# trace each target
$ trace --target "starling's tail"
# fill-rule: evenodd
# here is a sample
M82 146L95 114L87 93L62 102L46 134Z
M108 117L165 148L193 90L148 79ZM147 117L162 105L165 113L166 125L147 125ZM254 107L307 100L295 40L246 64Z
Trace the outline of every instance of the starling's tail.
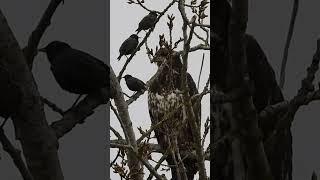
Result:
M118 59L118 61L121 59L122 55L120 54L117 59Z

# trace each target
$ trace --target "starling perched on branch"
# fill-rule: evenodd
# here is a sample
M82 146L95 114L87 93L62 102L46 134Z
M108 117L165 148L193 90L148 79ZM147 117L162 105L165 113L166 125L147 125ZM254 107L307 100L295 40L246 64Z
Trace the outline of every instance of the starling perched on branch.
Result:
M96 92L100 89L105 87L109 88L109 74L110 70L108 66L98 59L85 52L75 49L66 43L58 41L53 41L43 48L39 50L46 53L49 61L51 65L51 70L57 82L61 88L69 92L81 95L77 99L73 106L74 106L82 95L91 93Z
M126 75L124 76L128 89L129 87L129 90L133 91L142 92L147 89L146 84L142 81L136 78L131 76L132 75Z
M0 87L1 91L0 96L0 116L4 118L6 120L1 124L1 128L3 126L9 117L13 115L18 111L18 107L21 101L21 97L22 95L20 91L19 90L18 86L14 85L11 80L10 73L2 67L0 67Z
M116 59L120 60L123 55L127 55L132 54L138 45L139 41L138 43L138 38L139 38L136 34L132 34L129 38L124 41L120 47L119 52L120 54L118 58Z
M138 28L136 31L137 31L137 33L138 35L140 31L143 30L147 30L153 27L157 19L157 13L153 11L151 12L140 21Z

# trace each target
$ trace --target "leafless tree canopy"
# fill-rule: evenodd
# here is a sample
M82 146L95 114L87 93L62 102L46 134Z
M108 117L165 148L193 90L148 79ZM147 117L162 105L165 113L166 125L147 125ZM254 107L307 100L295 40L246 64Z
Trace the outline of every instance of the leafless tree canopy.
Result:
M182 0L173 0L163 9L151 9L145 5L144 1L138 0L129 0L127 4L140 6L145 12L156 12L158 16L154 27L146 31L145 35L139 43L137 48L127 59L118 76L115 75L113 69L111 72L111 85L115 90L115 95L111 103L111 108L121 125L121 130L111 127L111 130L117 139L111 139L111 148L118 148L118 153L115 158L111 163L114 172L124 179L150 179L154 178L159 179L193 179L194 174L198 172L200 179L208 179L207 175L208 167L205 167L204 162L209 159L209 151L204 146L204 140L209 131L209 116L206 123L201 124L200 114L201 100L204 96L209 94L209 76L204 90L198 90L196 84L193 79L187 71L191 68L188 64L190 52L210 50L209 38L210 30L210 26L204 23L207 16L207 10L209 2L205 0L200 1L194 0L190 2ZM151 127L146 130L138 128L140 134L135 134L132 124L132 120L128 112L129 106L140 97L145 91L137 92L126 100L119 82L122 78L131 61L144 45L146 49L146 63L155 63L158 67L157 71L146 83L148 94L148 100L149 112L152 123ZM181 37L177 37L173 36L173 28L177 19L174 15L168 14L168 10L176 7L182 20L182 31ZM159 42L149 42L148 39L157 27L168 27L167 32L163 32L159 36ZM151 162L155 162L154 157L156 152L162 155L159 161L153 166ZM152 143L151 139L153 139L152 133L154 131L158 144ZM171 169L172 176L167 176L162 171ZM167 24L158 23L161 18L167 18ZM204 57L199 57L199 63L204 60ZM203 135L200 128L204 128ZM202 69L199 74L199 79L201 76ZM164 164L165 159L169 165ZM150 174L148 178L145 174ZM120 136L123 132L124 137ZM201 42L195 45L195 42ZM173 100L169 100L171 96ZM147 169L148 173L143 169Z
M319 65L320 40L315 40L317 47L311 64L307 69L306 77L301 82L301 87L297 92L296 96L287 100L283 98L281 90L283 88L290 40L293 34L294 24L298 9L298 0L294 1L289 30L282 62L280 85L275 81L275 75L265 56L263 51L254 37L246 34L248 15L248 1L240 1L214 0L213 5L213 11L217 13L213 15L213 37L214 46L213 51L214 55L213 60L216 66L213 70L213 87L211 97L213 121L211 135L211 163L213 179L231 179L292 180L292 140L290 128L297 110L303 105L307 105L312 101L319 99L319 88L312 85ZM315 172L311 178L316 179Z

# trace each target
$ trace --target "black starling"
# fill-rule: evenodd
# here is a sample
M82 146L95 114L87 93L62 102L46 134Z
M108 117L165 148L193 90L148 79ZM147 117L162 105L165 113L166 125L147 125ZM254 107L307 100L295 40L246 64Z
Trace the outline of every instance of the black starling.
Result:
M126 75L124 76L128 89L129 87L129 90L133 91L142 92L147 89L146 84L142 81L136 78L131 76L132 75Z
M16 113L18 109L18 106L20 103L22 95L20 91L19 90L18 86L14 85L11 80L10 73L2 67L0 67L0 87L1 91L0 96L0 116L4 118L6 120L2 123L1 127L3 126L8 118Z
M39 50L46 53L49 61L51 65L51 70L57 82L61 88L71 93L80 94L75 103L74 102L74 106L76 103L83 94L89 94L95 92L104 87L109 87L109 74L110 70L108 66L98 59L85 52L75 49L66 43L58 41L54 41L49 43L46 47Z
M138 28L136 31L137 31L137 35L141 30L147 30L153 27L156 21L157 17L157 13L153 11L151 12L140 21Z
M120 47L119 52L120 54L118 58L116 59L120 60L123 55L128 55L134 52L134 51L138 45L139 41L138 43L138 38L139 38L136 34L132 34L129 38L124 41Z

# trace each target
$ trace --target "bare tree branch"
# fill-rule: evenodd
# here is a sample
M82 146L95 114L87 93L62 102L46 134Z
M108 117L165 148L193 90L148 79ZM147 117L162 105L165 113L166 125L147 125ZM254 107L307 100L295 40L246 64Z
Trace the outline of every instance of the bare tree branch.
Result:
M47 28L48 28L51 22L51 19L59 4L64 2L64 0L51 0L40 21L36 28L32 33L30 37L29 36L28 44L23 50L24 54L30 68L32 69L33 62L34 58L37 54L38 50L37 49L40 41Z
M12 74L15 83L22 93L22 101L19 106L17 113L17 116L12 118L16 131L16 137L20 140L27 165L31 173L35 180L52 179L59 180L63 180L63 176L57 152L58 146L58 141L55 135L48 125L43 108L43 104L40 97L36 83L30 70L28 67L27 62L4 16L0 10L0 48L1 60Z
M234 178L240 179L244 178L245 172L243 159L246 159L247 165L248 179L254 179L269 180L273 179L268 160L265 153L263 144L261 139L260 130L258 126L258 120L256 111L251 96L240 98L239 102L229 103L229 110L231 126L231 131L245 131L246 135L242 138L237 137L231 142L232 150L234 174ZM248 17L248 0L240 1L232 0L232 10L230 23L229 40L230 38L229 45L232 72L230 72L230 88L234 88L240 86L248 87L250 78L246 71L247 63L244 39ZM244 158L241 150L241 146L245 146Z
M119 132L115 130L111 125L110 128L110 129L119 140L123 140L123 139Z
M199 89L200 81L201 76L203 67L204 59L205 56L203 52L203 54L201 64L199 75L198 79L197 88L198 89Z
M135 0L138 2L136 2L133 0L129 0L129 2L127 3L132 4L138 4L139 5L144 9L149 12L153 12L151 11L155 12L159 13L157 14L161 13L161 12L153 10L151 10L151 9L146 7L143 3L144 2L139 1L141 0Z
M15 148L12 144L8 138L5 134L3 129L1 127L0 129L0 141L2 145L4 151L5 151L9 154L13 161L15 165L18 169L24 180L33 180L33 178L23 160L21 156L21 152L20 150Z
M48 105L48 107L49 107L55 112L59 113L61 115L65 114L64 113L64 111L55 104L50 101L46 98L42 97L40 97L44 104Z
M135 55L136 53L142 46L147 40L151 33L154 29L156 25L160 19L169 9L175 2L175 0L173 0L158 16L156 21L154 27L149 30L142 41L139 44L136 49L130 56L126 61L118 76L118 81L120 81L123 74L126 68L132 59Z
M207 41L209 38L209 32L205 28L210 27L207 25L202 25L202 21L198 23L195 22L195 16L191 21L187 21L185 24L186 27L190 26L190 36L184 36L185 38L180 40L180 42L185 41L185 43L189 44L189 48L188 52L189 54L189 50L193 51L202 50L202 49L206 50L210 49L208 42L202 37L204 43L196 46L190 49L190 46L193 34L197 36L194 31L195 27L199 27L207 32ZM174 114L171 112L157 124L150 127L150 129L146 131L140 130L141 137L137 139L137 143L140 151L140 146L144 146L147 142L147 146L151 148L153 152L165 153L163 149L158 145L149 143L150 137L151 132L160 127L163 122L170 118L170 114ZM154 27L149 30L143 40L141 41L133 54L131 54L120 71L120 72L116 80L120 81L122 76L128 65L137 52L144 43L147 50L147 54L149 59L153 59L153 55L149 54L150 50L147 43L147 39L153 31ZM130 142L120 141L119 140L115 141L111 140L111 148L126 149L130 152L135 148L130 145ZM150 165L148 161L144 159L144 155L138 154L137 158L144 164L151 173L151 175L147 178L150 179L160 166L161 162L154 168ZM147 88L154 82L165 67L168 66L166 63L162 63L155 75L149 79L146 83ZM210 84L206 83L207 90L204 92L188 98L190 102L196 101L200 103L203 96L209 93L208 86ZM145 92L143 91L141 92L137 92L126 101L126 105L128 106L139 98ZM199 146L202 152L202 162L198 163L202 165L205 172L204 161L204 152L201 145L201 137L200 128L202 127L198 127L195 129L199 130L198 138ZM183 167L183 160L187 157L182 157L174 151L174 158L177 161L176 166ZM178 1L173 0L159 15L157 21L164 15L169 8ZM199 150L190 154L196 161L198 159L199 155L198 156ZM138 1L129 0L129 4L141 4L144 2L137 0ZM123 108L127 110L128 107L120 107L119 108L117 104L116 107L119 113ZM173 52L177 55L183 54L183 50L179 52ZM151 10L143 5L141 7L147 10ZM122 125L122 130L126 131L125 125ZM192 108L186 111L193 110L191 104L187 104ZM121 92L121 88L114 88L118 90L115 90ZM182 172L184 168L178 168L178 170ZM122 122L122 117L120 117L119 121ZM146 138L148 139L142 143L141 142ZM182 102L180 106L181 108L184 104ZM126 139L130 139L130 137L126 137ZM192 117L195 117L194 112ZM157 179L160 178L155 175ZM137 152L137 150L133 150ZM204 173L206 177L206 173Z
M194 15L191 21L192 25L190 29L189 37L188 38L187 31L187 26L189 22L188 18L187 18L185 10L185 6L182 4L185 4L185 0L179 0L178 8L183 20L183 24L182 28L184 40L184 44L182 56L183 62L183 66L181 75L182 79L182 87L184 87L183 92L184 105L186 108L186 113L188 117L187 119L189 124L191 125L192 133L193 133L195 137L194 138L196 143L195 146L198 156L197 161L198 159L199 175L199 179L207 179L206 171L204 163L204 155L203 150L201 144L201 139L200 128L197 123L197 118L194 113L191 103L189 95L188 90L186 79L186 75L188 64L188 54L190 49L190 45L194 30L194 25L196 18Z
M159 175L157 172L152 166L149 162L142 157L141 157L137 151L136 152L132 146L131 145L130 149L136 156L144 165L149 171L150 173L158 179L161 180L166 180L168 179L164 176Z
M191 47L190 48L188 51L189 52L194 52L200 50L210 50L210 46L202 44L198 44L198 45ZM183 49L182 51L179 51L178 54L182 54L183 53Z
M124 148L126 149L131 148L124 140L112 139L114 140L110 140L110 148ZM144 145L146 145L150 148L151 152L164 154L166 153L166 149L165 151L159 144L149 143L148 143ZM193 151L188 153L185 155L194 159L197 159L198 155L197 155L196 151ZM210 161L210 153L206 153L205 157L205 161L206 160ZM224 138L229 138L235 135L234 133L227 136Z
M162 161L163 163L166 159L168 155L169 151L167 150L160 159L154 168L155 170L159 169L160 165L161 167ZM148 176L147 180L152 180L153 176L154 175L150 173L149 178Z
M116 106L118 110L118 113L122 123L121 123L124 133L125 131L126 139L127 143L133 148L134 152L136 152L137 148L137 143L136 141L134 132L130 118L128 110L128 106L124 99L121 87L117 78L111 66L110 68L110 79L111 85L116 91L114 98L114 101ZM140 171L142 170L143 171L141 164L133 152L131 150L128 154L128 165L131 172L130 174L134 174L132 178L138 180L142 180L143 176Z
M282 119L281 119L277 122L276 127L273 132L268 139L271 140L277 133L282 128L290 126L294 118L293 118L296 113L301 105L306 105L311 102L315 100L319 100L320 98L320 87L319 85L318 90L314 91L314 89L313 82L315 78L315 74L318 70L319 68L320 56L320 39L318 39L317 42L317 48L312 61L311 65L307 69L307 74L306 78L303 79L301 83L301 88L299 89L297 94L289 103L283 104L284 108L288 108L287 112Z
M294 0L293 8L290 22L289 29L287 37L286 44L284 50L283 58L282 61L280 77L279 84L280 88L282 89L284 88L285 78L286 67L288 55L290 44L291 39L293 34L294 27L299 5L299 0Z
M104 88L105 89L101 89L101 92L96 94L90 94L87 96L82 100L72 109L66 112L63 117L59 120L54 122L50 125L52 129L53 129L55 133L57 138L61 138L62 137L67 133L71 131L77 124L82 124L86 118L94 113L94 109L98 107L100 105L105 103L108 98L108 89Z

